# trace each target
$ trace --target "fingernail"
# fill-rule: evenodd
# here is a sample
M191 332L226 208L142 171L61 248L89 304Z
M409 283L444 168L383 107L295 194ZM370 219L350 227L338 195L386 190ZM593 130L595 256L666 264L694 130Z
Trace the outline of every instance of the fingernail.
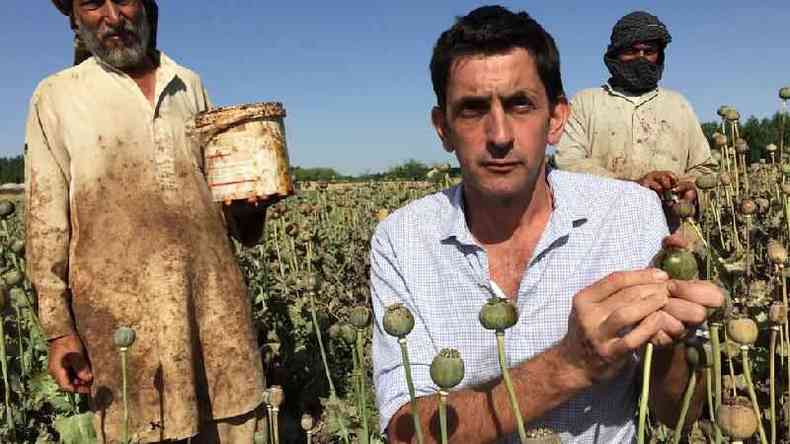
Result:
M654 278L658 280L665 280L669 279L669 275L664 271L659 269L655 269L653 273Z

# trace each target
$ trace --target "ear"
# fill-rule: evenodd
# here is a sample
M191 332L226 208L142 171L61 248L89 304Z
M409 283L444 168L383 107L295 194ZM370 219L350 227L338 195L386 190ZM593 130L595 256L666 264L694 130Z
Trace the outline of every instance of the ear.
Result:
M432 110L431 115L432 123L436 131L438 136L442 142L445 151L449 152L453 152L453 148L448 139L448 135L449 131L447 127L447 121L445 112L440 107L436 106Z
M547 144L554 145L558 144L563 134L565 125L568 119L570 112L570 105L565 97L561 97L554 106L550 114L549 125L547 137Z

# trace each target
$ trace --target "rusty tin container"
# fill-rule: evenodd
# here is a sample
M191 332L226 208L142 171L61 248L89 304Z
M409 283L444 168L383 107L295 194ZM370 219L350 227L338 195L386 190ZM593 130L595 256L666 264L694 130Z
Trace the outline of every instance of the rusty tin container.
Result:
M280 102L265 102L218 108L197 114L189 131L194 141L202 146L207 179L214 201L229 203L235 200L249 200L278 201L295 193L290 173L284 123L285 109Z

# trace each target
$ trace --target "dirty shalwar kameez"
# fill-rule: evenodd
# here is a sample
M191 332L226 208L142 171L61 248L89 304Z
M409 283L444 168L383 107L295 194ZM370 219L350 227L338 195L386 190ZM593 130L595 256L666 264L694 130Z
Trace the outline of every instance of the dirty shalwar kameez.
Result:
M130 432L136 441L147 442L186 438L197 434L199 423L248 413L262 402L264 381L248 296L220 207L212 201L203 170L201 149L187 140L184 124L211 105L198 76L162 54L157 76L154 107L131 78L93 58L42 81L32 98L26 138L27 250L28 274L38 293L41 322L49 339L77 332L85 344L93 369L92 402L97 430L108 443L119 441L123 414L120 358L111 338L118 326L134 327L138 339L129 351Z
M670 171L682 178L695 177L715 171L717 165L711 156L709 145L691 105L680 93L664 88L658 88L640 95L628 95L607 85L600 87L582 90L571 100L571 112L562 137L556 148L555 163L559 169L627 180L637 180L653 171L663 170Z

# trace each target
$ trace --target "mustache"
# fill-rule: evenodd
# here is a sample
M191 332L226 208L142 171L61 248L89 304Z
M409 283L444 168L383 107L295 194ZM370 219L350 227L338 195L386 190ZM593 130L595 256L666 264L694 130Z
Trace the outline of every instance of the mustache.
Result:
M111 37L121 37L124 35L129 35L133 36L139 40L140 38L138 31L140 30L130 21L124 20L117 26L111 26L103 23L96 31L96 35L101 41Z

